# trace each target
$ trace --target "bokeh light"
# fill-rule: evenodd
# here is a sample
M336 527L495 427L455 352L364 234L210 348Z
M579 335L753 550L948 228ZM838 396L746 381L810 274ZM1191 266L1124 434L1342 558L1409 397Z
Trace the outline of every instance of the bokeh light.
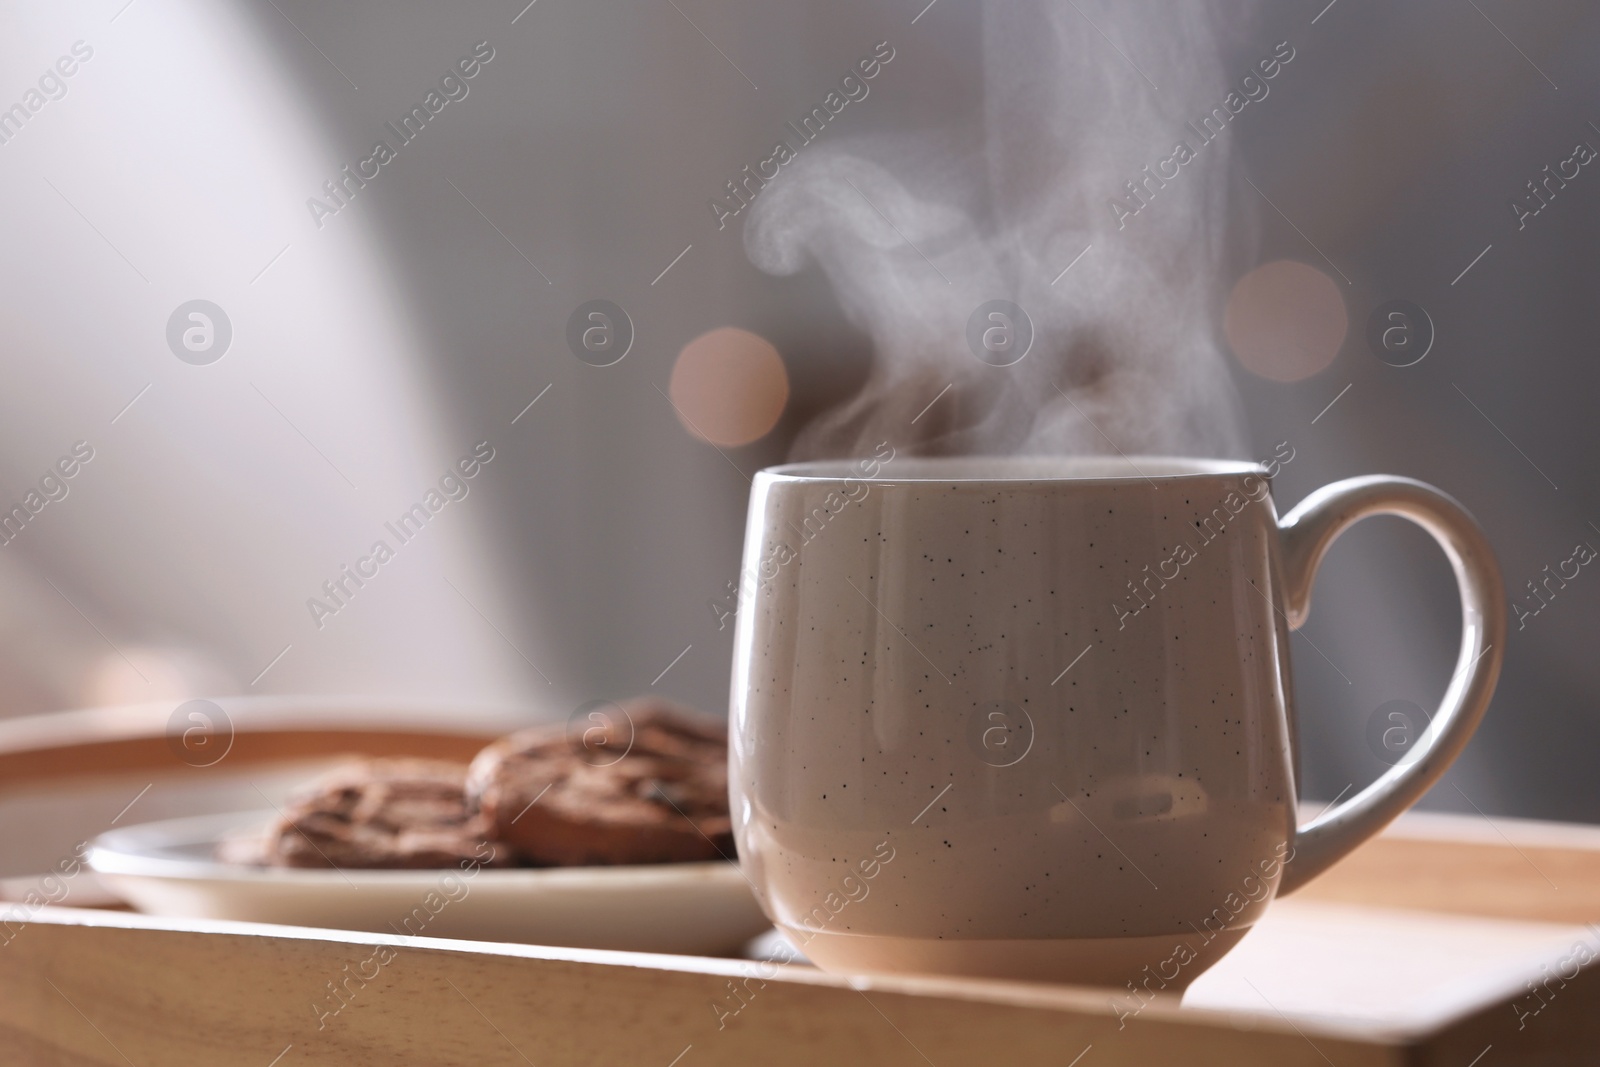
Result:
M686 344L676 359L669 383L669 395L681 423L696 437L719 446L737 446L753 442L771 431L782 414L789 398L789 383L785 365L775 346L759 335L734 327L723 327L704 333Z
M1348 332L1348 314L1337 282L1318 269L1297 261L1279 260L1252 269L1237 282L1227 302L1223 330L1236 357L1245 368L1261 377L1282 383L1306 379L1326 369L1337 356Z

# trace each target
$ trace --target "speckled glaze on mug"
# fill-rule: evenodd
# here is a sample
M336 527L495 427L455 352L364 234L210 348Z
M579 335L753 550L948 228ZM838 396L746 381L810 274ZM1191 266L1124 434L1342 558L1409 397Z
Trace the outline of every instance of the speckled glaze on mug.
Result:
M1134 457L1130 460L1038 458L893 459L793 465L760 472L751 498L732 678L731 792L741 860L769 916L817 964L831 970L948 973L1150 987L1182 988L1244 935L1274 897L1322 871L1420 797L1465 744L1487 705L1499 667L1506 613L1496 564L1476 524L1450 497L1410 479L1355 478L1318 491L1280 523L1270 493L1270 474L1293 454L1285 445L1269 464ZM1305 619L1314 569L1330 541L1355 520L1379 512L1411 518L1436 536L1459 576L1465 628L1459 669L1414 756L1307 826L1296 827L1288 633Z

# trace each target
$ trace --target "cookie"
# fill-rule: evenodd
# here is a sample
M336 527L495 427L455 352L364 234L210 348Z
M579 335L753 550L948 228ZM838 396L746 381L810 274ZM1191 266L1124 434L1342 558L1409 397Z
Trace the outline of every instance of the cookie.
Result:
M659 699L644 698L620 704L621 715L597 716L594 723L532 728L491 743L472 763L467 782L468 799L492 825L495 836L530 862L562 866L647 864L731 859L735 856L728 804L727 739L724 725Z
M288 801L281 814L261 837L224 842L217 854L225 860L269 866L303 868L454 868L470 861L487 866L504 865L504 851L493 844L490 821L469 809L463 794L467 765L439 760L371 758L343 765Z

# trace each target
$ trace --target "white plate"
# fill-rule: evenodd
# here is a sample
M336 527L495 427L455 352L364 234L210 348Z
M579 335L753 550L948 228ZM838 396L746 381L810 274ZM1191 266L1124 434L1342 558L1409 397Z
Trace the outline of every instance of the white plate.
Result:
M105 886L145 913L496 941L697 955L731 954L770 926L738 866L725 862L577 868L448 870L309 870L248 867L217 862L212 855L217 840L234 832L267 824L273 813L248 812L167 820L113 830L95 838L87 862Z

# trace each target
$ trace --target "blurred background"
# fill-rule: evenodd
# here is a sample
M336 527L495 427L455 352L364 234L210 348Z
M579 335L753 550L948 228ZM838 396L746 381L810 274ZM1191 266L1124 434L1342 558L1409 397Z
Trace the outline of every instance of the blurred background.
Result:
M1420 477L1458 497L1488 529L1516 609L1499 692L1477 739L1425 808L1595 821L1600 580L1582 560L1600 546L1594 248L1600 137L1600 10L1568 2L1300 0L1263 7L1081 1L1052 15L1055 36L997 80L1007 38L979 0L881 0L754 6L718 0L466 0L448 5L372 0L76 0L0 5L0 368L0 508L0 716L191 697L314 692L565 716L585 701L656 691L720 714L727 706L732 600L750 474L821 445L803 432L884 372L885 338L853 276L831 270L822 238L783 276L754 266L731 188L883 42L894 54L785 175L742 187L760 207L853 147L932 199L1042 141L1031 187L1071 186L1074 219L1022 218L1052 228L1037 291L1101 323L1107 342L1042 347L1024 367L1065 372L1143 337L1171 374L1216 371L1175 399L1155 376L1143 421L1110 418L1105 435L1065 435L1060 448L1271 453L1283 441L1295 450L1274 486L1280 512L1328 480L1377 471ZM1322 570L1310 623L1294 642L1305 796L1332 799L1384 770L1380 735L1395 708L1433 708L1454 666L1460 619L1448 566L1421 531L1381 518L1342 537ZM946 451L998 387L955 336L950 376L933 358L907 372L905 451ZM1128 301L1116 264L1159 261L1170 240L1182 306ZM1169 189L1142 176L1219 105L1232 117ZM1282 45L1293 54L1236 109L1223 98ZM939 235L869 201L908 246ZM961 250L933 243L888 265L950 263ZM1176 442L1148 413L1175 404L1192 433ZM1184 345L1148 341L1151 321L1183 331ZM974 208L991 237L1012 232Z

